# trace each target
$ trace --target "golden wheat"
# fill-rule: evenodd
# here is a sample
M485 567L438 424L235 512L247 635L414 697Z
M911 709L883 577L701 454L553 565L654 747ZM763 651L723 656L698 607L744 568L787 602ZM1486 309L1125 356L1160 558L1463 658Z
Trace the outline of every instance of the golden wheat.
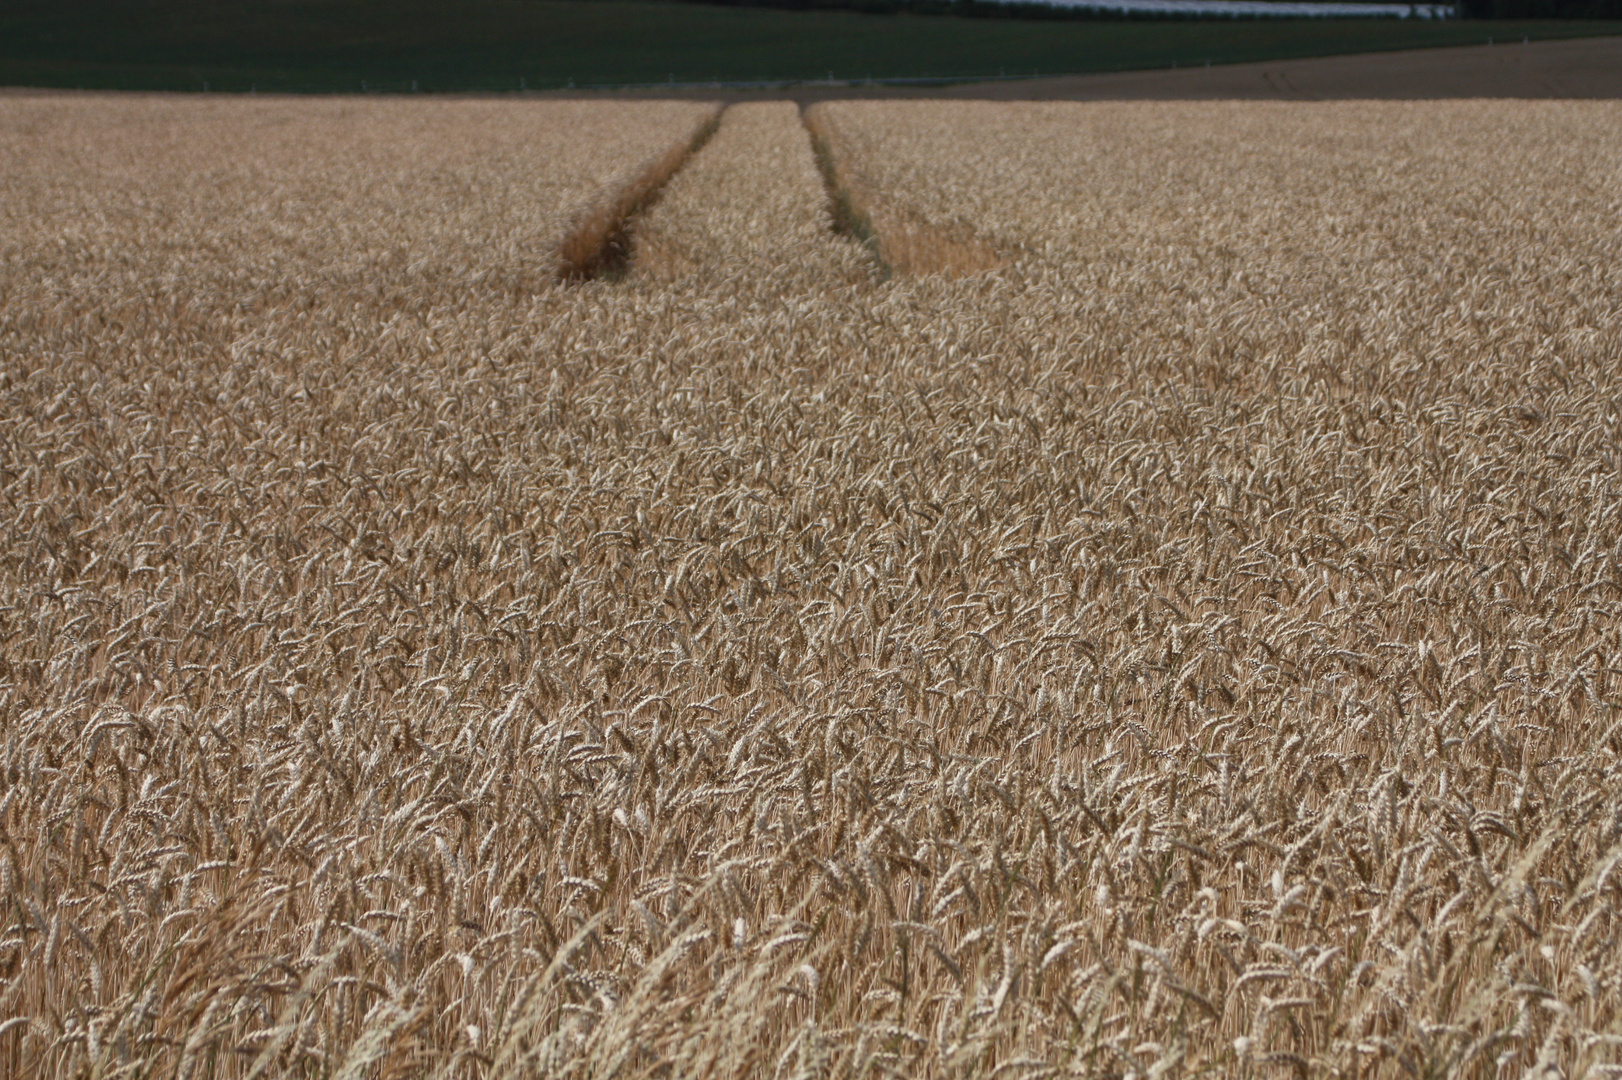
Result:
M717 134L700 155L667 186L659 204L638 221L635 240L635 273L652 281L669 282L692 277L745 280L750 292L802 294L844 283L871 282L875 268L859 249L835 236L822 179L808 149L806 131L792 102L742 104L726 110Z
M995 269L1002 262L994 247L961 218L947 222L932 222L912 211L905 191L891 190L867 176L868 159L848 143L829 116L839 106L816 105L807 109L803 119L816 145L847 230L867 240L885 269L908 274L940 274L959 276Z
M960 277L874 263L864 246L834 236L808 133L785 105L732 110L641 221L626 280L558 284L569 238L691 143L705 106L46 98L14 99L0 115L0 1065L5 1075L624 1077L1613 1075L1622 1070L1622 631L1619 393L1622 110L1610 104L1030 105L836 103L819 113L835 182L908 227L986 245L1000 265Z

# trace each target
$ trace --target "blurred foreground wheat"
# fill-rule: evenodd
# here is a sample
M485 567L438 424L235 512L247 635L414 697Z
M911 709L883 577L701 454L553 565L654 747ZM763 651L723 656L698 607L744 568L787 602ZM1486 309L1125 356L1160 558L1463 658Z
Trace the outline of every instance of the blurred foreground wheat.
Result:
M693 135L703 106L43 99L10 100L0 114L0 1065L4 1075L608 1077L1613 1075L1622 1071L1622 598L1619 403L1622 110L1608 104L827 106L842 166L909 221L995 247L1002 267L961 277L878 274L861 248L832 236L808 136L789 107L732 111L635 233L643 251L625 283L555 281L569 226Z

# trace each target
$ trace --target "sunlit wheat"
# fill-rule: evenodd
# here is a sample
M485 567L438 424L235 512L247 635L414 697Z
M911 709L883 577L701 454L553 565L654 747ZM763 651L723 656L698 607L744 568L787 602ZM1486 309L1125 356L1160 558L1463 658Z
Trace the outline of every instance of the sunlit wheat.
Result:
M569 236L690 146L707 105L104 98L9 98L0 134L0 1076L862 1077L1615 1075L1622 1060L1622 496L1622 275L1622 109L1608 103L1006 105L838 102L820 113L837 182L867 201L876 248L838 237L807 129L789 105L733 110L631 230L636 254L623 280L558 281ZM996 265L898 265L885 229L972 240Z

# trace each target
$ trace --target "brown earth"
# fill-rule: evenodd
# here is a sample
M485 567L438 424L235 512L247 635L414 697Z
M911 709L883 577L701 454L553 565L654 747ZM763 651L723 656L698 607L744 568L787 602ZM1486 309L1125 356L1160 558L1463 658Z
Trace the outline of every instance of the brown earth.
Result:
M734 101L791 98L801 102L858 98L957 98L1007 100L1195 100L1228 99L1285 100L1496 98L1622 98L1622 37L1597 38L1388 52L1179 69L1119 72L914 87L871 87L841 84L807 84L771 90L614 91L582 96L671 97Z
M1385 52L1176 69L1142 70L924 86L870 86L842 83L809 83L759 90L708 88L540 91L522 95L503 93L499 97L669 99L733 102L792 99L802 104L828 100L907 98L946 98L992 100L1407 100L1481 98L1526 99L1622 99L1622 36ZM0 97L96 92L0 88ZM445 97L484 97L489 94L458 94Z

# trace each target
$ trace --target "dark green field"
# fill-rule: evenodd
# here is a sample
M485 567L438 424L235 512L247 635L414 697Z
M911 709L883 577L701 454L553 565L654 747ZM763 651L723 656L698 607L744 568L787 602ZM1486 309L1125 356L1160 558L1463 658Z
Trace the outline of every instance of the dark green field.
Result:
M620 0L223 0L10 0L0 6L0 85L185 90L341 91L467 91L627 83L889 77L945 77L1078 72L1271 59L1472 43L1618 33L1617 22L1431 22L1388 20L1058 22L721 7Z

